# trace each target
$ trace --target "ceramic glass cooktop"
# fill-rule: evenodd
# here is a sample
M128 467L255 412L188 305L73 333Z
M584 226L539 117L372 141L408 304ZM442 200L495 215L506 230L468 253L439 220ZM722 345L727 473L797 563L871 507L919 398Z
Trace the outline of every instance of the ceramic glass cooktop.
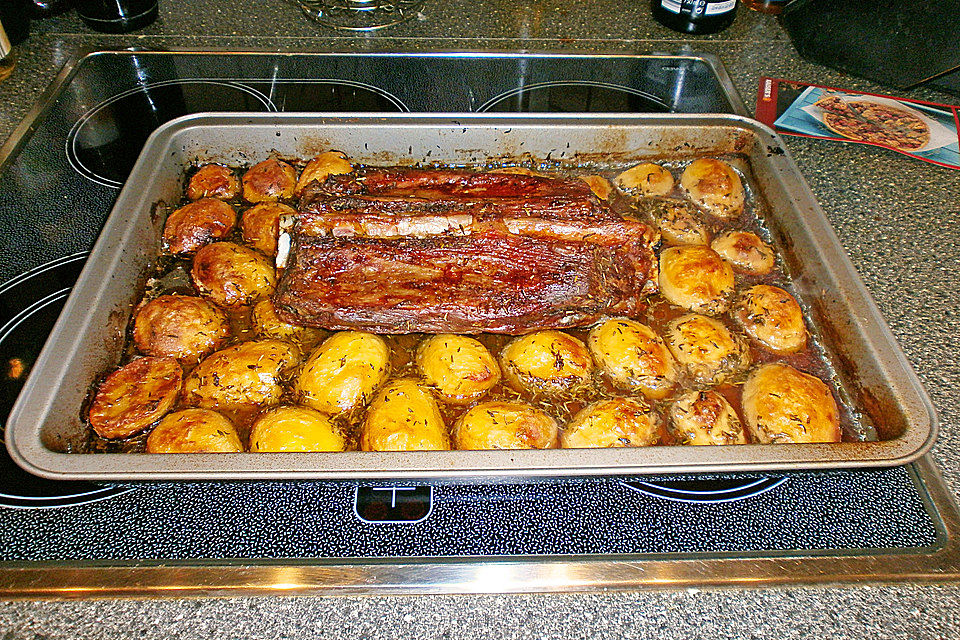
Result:
M478 557L602 554L784 553L892 549L934 549L942 536L938 517L913 466L881 470L638 478L602 478L535 483L409 485L293 482L109 485L41 480L19 470L0 452L0 562L347 558ZM697 56L563 56L458 54L310 55L138 52L102 52L78 59L49 99L31 135L6 148L0 193L0 360L0 411L8 412L143 142L155 127L179 115L203 111L371 111L452 112L477 111L746 113L717 61Z

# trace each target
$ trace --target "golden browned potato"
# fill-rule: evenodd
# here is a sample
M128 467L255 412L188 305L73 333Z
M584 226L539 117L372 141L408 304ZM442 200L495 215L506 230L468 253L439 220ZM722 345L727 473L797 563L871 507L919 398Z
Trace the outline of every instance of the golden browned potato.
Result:
M109 375L99 386L88 413L90 425L99 436L110 439L125 438L137 434L158 420L174 406L181 387L182 371L176 359L168 357L144 357L132 361Z
M728 164L718 159L702 158L692 162L686 167L681 176L680 184L693 201L718 217L737 217L744 211L745 194L741 179L735 170Z
M236 212L229 204L214 198L203 198L173 211L167 218L163 234L163 240L169 252L177 254L193 253L205 245L228 235L233 229L236 223Z
M526 404L518 402L484 402L475 406L462 415L455 425L453 432L455 448L467 450L488 449L539 449L556 448L558 444L558 426L555 420L546 414Z
M289 164L274 158L256 164L248 169L244 174L242 180L244 199L252 203L292 198L297 182L297 176L295 168Z
M646 196L653 195L666 195L672 191L675 183L671 173L666 169L654 163L642 163L627 170L616 177L615 182L620 188Z
M421 386L413 379L400 379L388 383L376 393L360 431L360 448L365 451L399 451L450 450L450 440L437 403L428 389Z
M601 176L597 175L584 175L578 177L588 184L595 195L602 200L607 200L613 190L613 187L609 181Z
M225 417L213 410L200 408L191 408L172 413L166 416L148 436L146 446L146 453L236 453L245 451L235 426Z
M839 442L841 438L838 406L829 388L818 378L781 363L770 363L757 368L752 372L743 387L742 406L748 429L755 440L761 443L792 443Z
M749 336L753 337L767 349L778 354L796 353L806 345L807 333L801 309L796 300L787 291L774 286L761 284L753 286L741 293L735 304L731 314Z
M668 302L694 312L715 315L723 313L728 306L736 284L732 268L718 254L708 247L686 245L667 248L661 252L659 278L660 292Z
M225 166L217 164L207 164L200 167L189 180L186 194L191 201L209 197L227 200L235 198L240 192L240 182L232 170Z
M154 356L171 356L187 364L194 364L202 358L220 348L230 336L230 326L227 316L215 305L199 297L179 295L162 295L142 306L136 315L133 334L134 342L141 353Z
M295 188L294 195L299 197L307 185L314 181L323 183L329 175L350 173L353 169L346 155L338 151L329 151L320 154L308 162L301 173Z
M365 404L375 390L388 378L390 367L390 349L382 338L372 333L353 331L343 331L330 336L309 356L296 382L296 392L299 402L327 414L333 414L349 412Z
M770 272L775 264L775 255L771 247L752 232L733 230L718 235L711 244L711 248L715 251L725 260L731 264L736 271L753 275L764 275Z
M566 448L600 448L649 446L655 444L659 438L659 428L656 416L646 403L628 398L613 398L594 403L581 410L565 428L561 436L561 447Z
M517 390L558 394L581 388L591 380L593 366L589 352L581 340L559 331L545 330L518 337L506 345L499 356L505 380Z
M345 450L346 441L343 435L325 415L310 408L298 406L283 406L273 408L259 415L252 425L249 441L251 452L333 452Z
M649 398L658 399L665 397L671 392L677 377L676 363L663 339L647 326L632 320L619 318L604 321L593 328L588 335L587 345L594 360L606 376L619 388L639 391Z
M499 382L501 377L500 369L495 359L484 345L471 337L452 334L439 334L425 340L417 349L417 365L426 382L436 388L446 401L457 403L469 402L482 396Z
M687 314L670 322L668 326L667 343L678 362L684 369L684 376L689 384L699 387L720 384L748 366L750 361L749 349L742 339L734 334L719 320L698 314Z
M267 339L241 343L216 352L206 358L190 373L185 382L182 394L185 404L228 411L259 406L271 406L278 403L283 392L282 377L300 362L300 351L295 345L278 340Z
M682 199L657 197L658 198L641 198L636 205L639 211L648 213L666 243L670 245L707 245L710 241L710 232L706 224L700 219L700 215L692 204Z
M242 236L245 243L269 256L276 255L279 234L279 220L282 215L295 215L296 211L290 206L277 202L265 202L256 205L242 213L240 224Z
M251 317L253 328L256 334L261 337L278 339L292 342L301 347L305 346L311 348L323 337L325 333L321 330L288 323L281 319L271 298L263 298L253 306Z
M680 443L686 445L726 445L747 443L746 435L742 424L736 413L724 396L713 390L690 391L676 398L670 408L669 415L671 431Z
M275 270L270 260L256 250L230 242L216 242L202 248L195 256L191 272L193 283L202 296L223 307L236 307L251 304L261 298L273 293L276 282Z

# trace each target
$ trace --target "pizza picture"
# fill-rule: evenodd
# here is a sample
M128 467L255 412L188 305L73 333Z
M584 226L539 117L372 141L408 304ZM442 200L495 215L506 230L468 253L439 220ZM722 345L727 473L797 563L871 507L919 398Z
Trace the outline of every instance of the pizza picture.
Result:
M885 145L904 151L916 151L922 149L930 142L931 134L928 124L915 114L907 110L867 100L845 99L838 96L828 96L817 101L815 105L823 110L823 122L831 131L849 139Z

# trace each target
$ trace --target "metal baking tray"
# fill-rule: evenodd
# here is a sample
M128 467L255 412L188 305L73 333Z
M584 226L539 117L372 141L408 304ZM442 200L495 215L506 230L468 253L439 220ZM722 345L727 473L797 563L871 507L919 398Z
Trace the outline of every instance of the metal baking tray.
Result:
M120 480L334 479L460 479L802 469L899 465L916 459L933 445L938 423L930 401L778 135L752 119L725 115L556 115L389 114L192 114L165 124L147 142L13 410L7 426L6 443L13 459L31 473L55 479ZM332 147L363 163L384 164L413 160L455 164L480 163L488 158L528 156L551 159L604 158L617 163L654 158L741 153L749 164L750 188L770 205L767 221L798 296L835 369L838 381L856 412L876 431L877 441L830 444L746 445L715 447L667 446L589 450L196 454L69 453L85 438L81 409L93 381L117 365L131 312L147 270L158 254L164 218L158 207L181 200L184 168L195 162L216 161L243 166L271 155L308 158Z

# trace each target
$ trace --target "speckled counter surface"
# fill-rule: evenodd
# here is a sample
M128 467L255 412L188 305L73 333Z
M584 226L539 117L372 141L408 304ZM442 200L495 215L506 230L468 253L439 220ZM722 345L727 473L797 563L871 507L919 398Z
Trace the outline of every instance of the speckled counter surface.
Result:
M826 633L835 638L955 638L960 636L960 586L903 584L890 586L851 585L782 589L718 589L541 595L382 597L271 597L189 600L111 600L86 602L0 601L0 637L5 640L45 638L344 638L348 637L487 638L805 638ZM720 35L685 39L653 22L646 2L624 0L428 1L418 18L377 35L340 35L306 21L295 8L281 0L241 3L231 0L161 0L161 18L142 32L123 36L94 35L71 14L35 23L32 37L20 47L19 65L12 79L0 84L0 140L11 133L60 68L79 47L108 48L129 47L296 51L482 50L675 52L682 46L719 55L748 106L753 104L760 75L771 75L881 92L890 90L802 61L774 19L742 10L734 25ZM883 149L788 137L787 144L897 338L930 393L941 419L941 436L931 455L955 495L960 487L960 288L956 285L960 261L960 171L937 167ZM959 100L928 89L908 93L912 97L948 102Z

